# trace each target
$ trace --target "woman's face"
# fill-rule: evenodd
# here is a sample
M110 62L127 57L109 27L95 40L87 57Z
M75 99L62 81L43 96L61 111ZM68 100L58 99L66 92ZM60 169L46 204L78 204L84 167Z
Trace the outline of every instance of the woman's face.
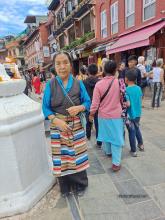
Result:
M67 56L67 55L64 54L60 54L56 56L55 63L55 69L57 73L57 75L58 75L62 78L60 79L64 79L68 77L70 73L71 69L71 64Z
M123 63L122 62L119 69L122 71L125 69L125 64Z

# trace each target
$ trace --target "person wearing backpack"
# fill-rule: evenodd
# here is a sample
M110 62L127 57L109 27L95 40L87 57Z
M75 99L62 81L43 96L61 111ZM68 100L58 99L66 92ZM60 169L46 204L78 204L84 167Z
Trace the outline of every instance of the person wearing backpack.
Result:
M96 84L99 80L100 81L97 76L98 72L98 68L96 64L93 63L88 66L88 71L89 77L83 82L85 86L89 96L92 101L93 96L93 92ZM86 135L89 140L90 140L91 136L91 132L93 123L92 124L89 120L89 113L86 113L86 121L87 119L86 128ZM96 133L96 140L98 136L98 117L97 112L94 117L94 122ZM101 147L102 143L98 141L97 141L96 145L97 147Z
M92 104L90 110L90 121L92 121L96 112L98 111L98 121L99 127L98 132L98 136L97 140L103 142L103 149L106 154L112 154L112 170L115 172L120 170L121 166L121 162L122 148L124 145L124 126L122 116L121 118L122 113L122 109L120 99L120 93L119 82L115 75L117 69L117 65L115 61L109 61L105 63L104 69L104 73L105 77L97 83L94 90Z

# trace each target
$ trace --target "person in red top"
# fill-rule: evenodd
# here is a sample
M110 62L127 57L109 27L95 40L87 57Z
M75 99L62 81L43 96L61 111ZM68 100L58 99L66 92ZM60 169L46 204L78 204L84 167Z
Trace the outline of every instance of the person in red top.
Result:
M35 94L36 94L40 95L41 93L41 84L40 79L36 72L33 73L32 85L34 88Z

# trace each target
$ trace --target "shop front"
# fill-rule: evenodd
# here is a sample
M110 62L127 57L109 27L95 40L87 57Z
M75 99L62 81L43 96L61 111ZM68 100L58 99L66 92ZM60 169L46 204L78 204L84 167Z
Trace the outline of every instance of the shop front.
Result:
M152 63L156 58L164 58L165 60L165 49L163 46L165 42L165 21L159 21L159 22L155 24L136 31L130 33L126 35L119 36L119 39L111 46L106 48L106 55L110 57L108 58L114 59L118 62L122 61L126 62L129 56L133 54L137 55L138 56L145 56L147 60L148 60L152 59Z

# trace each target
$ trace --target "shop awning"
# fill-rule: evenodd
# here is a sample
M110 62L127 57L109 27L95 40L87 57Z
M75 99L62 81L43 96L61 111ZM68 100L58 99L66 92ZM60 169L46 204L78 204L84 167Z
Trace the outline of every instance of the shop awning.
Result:
M101 45L93 49L93 53L96 53L106 50L106 43L105 45Z
M106 49L113 45L116 41L112 41L107 44L104 44L100 45L93 49L93 53L97 53L102 51L106 51Z
M106 48L106 53L107 55L111 54L128 50L140 47L147 46L150 44L149 38L158 31L165 26L165 21L163 21L158 23L140 30L134 32L120 37L119 40L110 47L108 48Z

